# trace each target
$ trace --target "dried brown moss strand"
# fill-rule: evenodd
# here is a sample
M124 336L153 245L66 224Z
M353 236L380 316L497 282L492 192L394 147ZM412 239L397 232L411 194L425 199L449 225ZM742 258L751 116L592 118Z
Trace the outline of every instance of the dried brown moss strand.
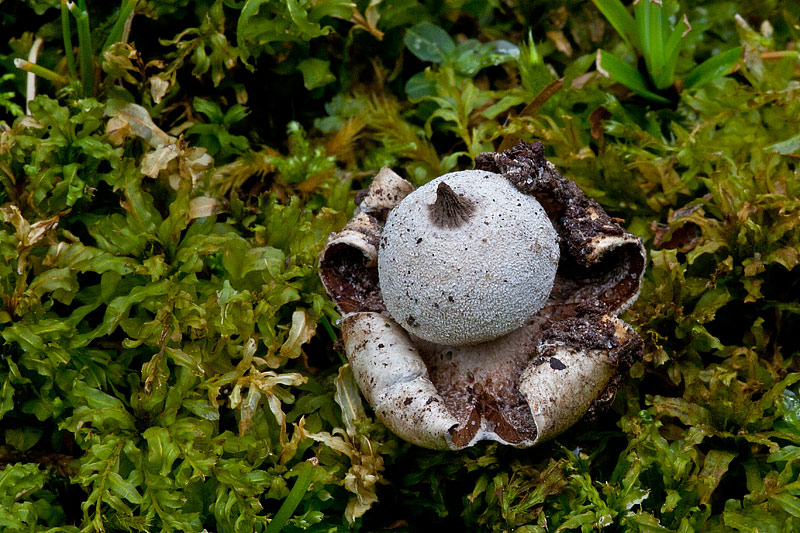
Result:
M475 209L473 203L468 199L455 193L451 187L444 182L438 184L437 193L437 198L435 202L429 206L429 211L431 220L434 225L441 228L453 229L458 227L469 220Z

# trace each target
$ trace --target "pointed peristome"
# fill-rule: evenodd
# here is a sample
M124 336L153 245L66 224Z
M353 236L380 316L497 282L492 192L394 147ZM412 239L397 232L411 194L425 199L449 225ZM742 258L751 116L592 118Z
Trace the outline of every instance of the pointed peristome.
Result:
M463 196L459 195L448 185L444 182L440 182L437 189L437 197L435 202L429 205L429 211L431 220L435 226L448 229L454 229L459 227L468 220L474 212L475 208L473 202Z

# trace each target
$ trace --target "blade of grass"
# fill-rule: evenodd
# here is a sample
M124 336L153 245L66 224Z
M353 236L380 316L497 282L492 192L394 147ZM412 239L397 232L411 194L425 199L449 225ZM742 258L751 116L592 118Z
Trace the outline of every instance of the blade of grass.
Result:
M21 58L15 58L14 61L15 66L20 69L40 77L48 80L52 82L66 85L69 81L67 78L51 70Z
M640 0L634 7L635 18L637 25L640 44L640 48L648 73L653 71L652 65L651 34L650 6L650 0Z
M61 0L61 17L62 33L64 44L64 51L67 63L69 74L72 79L77 79L77 73L71 34L71 28L69 20L69 11L67 7L67 0Z
M92 96L94 83L93 49L88 14L84 2L79 2L79 6L73 3L68 1L67 6L75 18L78 32L79 56L79 62L83 95L86 97Z
M677 59L680 51L686 44L685 40L692 28L685 14L684 14L681 23L675 26L670 34L665 47L665 51L668 55L665 57L663 70L653 80L656 87L660 89L666 88L673 83L674 71L677 63Z
M335 330L331 324L327 316L322 316L319 320L319 322L323 327L330 338L332 344L336 344L338 341L338 336Z
M618 0L592 0L595 5L605 17L630 48L634 52L639 46L639 42L636 22L622 3Z
M519 57L518 61L520 68L521 80L526 90L538 93L552 80L552 76L538 51L531 31L529 30L527 41L522 41L519 46Z
M520 117L525 116L532 116L554 95L563 87L564 81L564 77L552 82L539 92L535 98L528 104L524 108L519 115ZM518 143L520 139L514 135L508 135L503 140L498 150L500 152L510 149Z
M743 47L739 46L731 49L710 58L698 65L693 69L689 73L685 79L685 88L696 88L716 78L724 76L734 72L742 57L743 51Z
M288 520L294 513L311 484L312 480L313 468L310 463L304 462L300 467L300 472L291 490L281 506L272 519L267 528L267 533L279 533L283 528Z
M765 151L774 152L784 155L792 154L800 150L800 134L792 137L784 141L778 142L765 147Z
M669 103L669 100L649 90L645 79L635 68L616 57L602 50L598 50L596 61L597 70L603 75L623 84L638 94L654 101L665 103Z
M651 58L651 63L649 71L651 79L655 79L663 71L664 65L664 37L663 2L662 5L650 6L649 8L650 28L649 39ZM650 3L650 0L641 0L645 3ZM659 89L663 89L664 87L655 86Z
M122 0L119 14L112 29L101 50L100 56L102 57L102 53L109 47L120 40L122 36L126 22L133 12L137 4L137 0Z
M25 94L26 106L26 114L31 115L30 104L36 96L36 75L32 72L29 71L26 77L26 90ZM28 60L19 61L15 60L15 65L19 67L22 65L35 64L38 59L38 55L44 41L43 37L36 37L33 42L28 54Z

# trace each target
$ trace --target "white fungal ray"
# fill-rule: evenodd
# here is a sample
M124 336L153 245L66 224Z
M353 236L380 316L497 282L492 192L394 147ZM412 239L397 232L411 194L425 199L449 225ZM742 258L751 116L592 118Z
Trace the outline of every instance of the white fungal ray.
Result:
M394 432L406 440L420 446L437 449L447 449L453 447L449 431L458 425L456 418L446 409L443 401L429 378L427 369L417 350L404 330L391 319L376 313L350 313L342 320L342 332L346 352L360 389L381 420Z
M358 211L373 214L382 212L393 208L397 205L409 194L414 190L414 186L387 167L382 167L375 176L366 194L362 197L358 207Z
M609 357L609 350L598 349L580 350L565 344L552 344L553 351L552 355L539 363L529 365L522 374L519 384L519 390L524 395L536 425L537 440L548 441L570 427L584 416L593 401L604 391L612 377L617 371L617 366Z
M542 338L537 324L532 323L497 341L475 345L453 347L415 341L393 320L378 313L350 313L342 322L345 350L360 389L380 420L396 434L411 443L433 449L462 449L484 439L526 448L555 437L583 417L593 402L605 389L618 369L608 349L577 350L561 341ZM635 333L620 320L609 316L605 321L613 327L614 345L623 347ZM539 357L530 362L527 355L533 350L552 352L546 357ZM515 400L516 405L496 405L509 399Z

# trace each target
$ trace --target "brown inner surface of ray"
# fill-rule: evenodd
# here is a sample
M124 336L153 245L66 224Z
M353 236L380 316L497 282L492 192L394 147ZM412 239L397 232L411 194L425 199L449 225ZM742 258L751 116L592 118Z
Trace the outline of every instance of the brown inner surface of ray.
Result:
M326 251L319 272L328 291L343 313L366 311L379 312L384 312L385 308L379 284L377 267L366 267L367 259L360 250L345 243L332 244Z
M459 447L468 445L484 422L487 429L509 443L532 442L536 440L537 430L529 407L519 388L519 380L524 370L535 356L540 329L538 323L533 323L508 335L501 340L472 346L455 347L438 345L415 339L415 343L428 370L430 379L450 412L458 419L459 425L451 434L454 444Z

